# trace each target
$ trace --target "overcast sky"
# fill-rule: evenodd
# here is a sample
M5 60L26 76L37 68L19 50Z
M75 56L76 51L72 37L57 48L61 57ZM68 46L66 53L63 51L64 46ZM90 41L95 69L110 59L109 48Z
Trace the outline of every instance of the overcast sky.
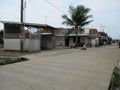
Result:
M70 15L68 13L68 8L71 4L72 5L76 7L78 5L83 5L86 7L90 8L91 10L90 14L94 15L92 19L95 20L89 25L85 27L94 28L98 29L98 31L103 31L103 30L108 33L108 35L114 38L120 38L120 4L120 0L26 0L27 4L26 5L26 16L25 20L26 22L37 23L45 24L45 23L55 27L66 27L66 26L61 24L62 20L63 21L61 17L64 14ZM11 21L20 21L20 1L22 0L0 0L0 20ZM1 25L0 23L0 29L4 28L3 27L2 23Z

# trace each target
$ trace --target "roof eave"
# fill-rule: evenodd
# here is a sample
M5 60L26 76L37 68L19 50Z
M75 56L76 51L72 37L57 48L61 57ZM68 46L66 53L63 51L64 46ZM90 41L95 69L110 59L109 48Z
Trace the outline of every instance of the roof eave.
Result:
M40 28L53 30L58 30L58 29L49 25L45 24L30 23L25 22L23 23L26 27L30 27L31 25L31 27ZM8 24L6 23L11 24L19 24L17 25L23 24L21 22L17 22L9 21L0 21L1 23Z

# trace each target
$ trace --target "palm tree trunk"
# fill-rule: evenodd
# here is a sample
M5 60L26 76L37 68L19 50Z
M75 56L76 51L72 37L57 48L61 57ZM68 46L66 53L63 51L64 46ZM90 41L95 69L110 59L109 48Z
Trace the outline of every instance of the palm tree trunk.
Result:
M76 40L76 44L75 44L77 49L78 46L77 43L78 45L78 32L77 28L75 28Z

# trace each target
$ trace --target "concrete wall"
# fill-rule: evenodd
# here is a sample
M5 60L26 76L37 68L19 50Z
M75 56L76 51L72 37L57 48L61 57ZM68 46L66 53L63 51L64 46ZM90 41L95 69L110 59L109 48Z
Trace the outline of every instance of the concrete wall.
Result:
M89 42L89 41L88 37L80 37L80 42L82 42L86 44L90 43Z
M68 31L66 30L56 30L55 32L54 30L54 35L57 36L65 36L65 33Z
M25 39L24 44L24 50L29 50L29 39Z
M65 45L65 40L64 36L55 36L55 47L57 48L61 48L59 47L63 48Z
M93 47L95 47L96 43L95 39L91 39L92 48Z
M65 34L66 30L61 30L63 29L55 31L54 30L55 40L55 47L58 48L63 48L65 45Z
M41 49L53 49L54 45L53 44L53 39L52 35L41 35Z
M4 39L4 50L20 50L20 39ZM24 44L24 50L40 50L40 40L33 40L25 39Z
M70 46L75 46L76 42L74 42L74 37L69 37L69 46L72 47Z
M39 43L41 43L39 39L32 39L34 40L29 40L29 46L30 47L25 47L26 49L29 48L30 52L31 51L37 50L35 51L40 50L41 50L41 44ZM27 46L27 41L25 45Z
M91 43L92 47L96 47L94 46L99 45L99 39L97 38L93 39L91 39Z
M4 39L4 49L7 50L20 50L20 39Z

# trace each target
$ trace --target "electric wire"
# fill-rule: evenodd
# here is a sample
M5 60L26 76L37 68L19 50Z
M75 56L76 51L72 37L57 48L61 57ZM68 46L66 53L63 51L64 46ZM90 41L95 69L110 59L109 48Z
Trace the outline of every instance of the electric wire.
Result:
M120 10L120 9L113 9L115 10L110 10L98 12L92 12L95 14L102 14L106 13L119 12Z
M19 6L19 2L20 4L19 0L17 0L17 2L15 10L13 17L13 21L16 19L17 13Z
M60 9L61 8L55 7L57 6L47 0L44 0L45 2L49 4L56 9L61 12L63 13L65 12Z
M38 10L37 8L33 6L33 4L31 0L28 0L31 6L31 7L36 15L39 17L40 17L40 14L38 13L39 12L39 8ZM42 14L42 13L41 12L41 14ZM36 11L37 11L37 12L36 12Z
M78 1L75 0L71 0L71 1L74 5L78 3L75 3ZM79 0L79 1L80 1L81 0Z
M35 7L35 4L34 6L31 0L28 0L31 6L31 7L35 13L39 15L39 12L38 14L39 10L39 9ZM38 12L36 12L37 10Z
M40 11L41 10L35 7L35 5L34 6L32 0L28 0L31 6L31 7L38 17L40 17L40 15L39 12L42 12ZM43 16L46 16L45 18L45 24L46 24L46 17L47 17L47 14ZM45 3L46 3L46 2ZM45 11L45 10L44 10ZM45 13L45 12L44 12ZM42 13L41 13L42 14Z
M65 9L69 9L68 8L62 5L55 2L50 1L52 2L50 3L52 3L58 7Z
M73 6L74 6L72 0L69 0L70 4Z

